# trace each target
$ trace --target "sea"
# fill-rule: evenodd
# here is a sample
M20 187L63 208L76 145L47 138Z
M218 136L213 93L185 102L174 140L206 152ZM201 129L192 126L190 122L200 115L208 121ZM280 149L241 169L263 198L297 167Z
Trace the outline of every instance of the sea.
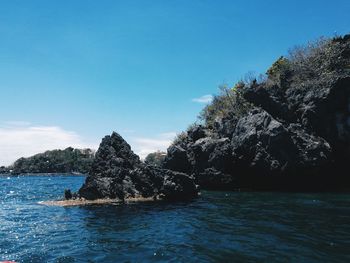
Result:
M0 261L11 260L17 262L134 262L313 262L350 262L350 193L293 193L259 192L224 192L202 191L201 195L193 201L169 203L165 202L154 202L110 205L63 207L41 205L40 201L57 200L62 198L64 189L69 188L76 192L86 177L73 175L22 175L13 177L9 176L0 176Z

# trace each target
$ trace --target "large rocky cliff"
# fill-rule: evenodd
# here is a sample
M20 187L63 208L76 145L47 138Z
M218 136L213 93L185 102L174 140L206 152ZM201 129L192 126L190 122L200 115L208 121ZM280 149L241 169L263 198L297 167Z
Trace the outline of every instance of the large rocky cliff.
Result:
M314 47L294 52L293 57L287 58L281 57L269 70L267 79L258 83L255 79L248 83L241 83L227 93L227 113L223 114L223 107L220 108L220 114L200 125L193 126L169 147L163 167L193 175L202 188L213 189L238 189L310 191L349 189L350 183L348 168L350 161L350 35L321 42ZM212 116L213 108L225 100L219 98L206 108Z

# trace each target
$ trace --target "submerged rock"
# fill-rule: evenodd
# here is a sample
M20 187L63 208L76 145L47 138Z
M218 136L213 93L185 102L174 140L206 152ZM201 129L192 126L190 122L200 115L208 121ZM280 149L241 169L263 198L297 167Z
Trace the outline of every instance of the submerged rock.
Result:
M111 136L107 136L103 139L97 152L90 172L84 184L78 192L80 197L90 200L105 198L125 200L139 197L172 200L184 200L193 198L197 196L198 190L193 177L183 173L162 169L142 163L137 155L133 153L129 145L119 134L113 132Z

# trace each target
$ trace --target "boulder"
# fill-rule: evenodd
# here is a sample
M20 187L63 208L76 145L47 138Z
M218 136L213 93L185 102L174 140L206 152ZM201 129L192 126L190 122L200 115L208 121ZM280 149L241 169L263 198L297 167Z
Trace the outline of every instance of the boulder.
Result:
M194 126L189 129L188 129L187 133L188 139L189 137L191 141L195 141L201 138L207 137L206 136L206 132L205 128L201 125L194 125Z
M167 151L167 155L164 160L163 164L163 168L175 171L191 174L193 165L191 164L190 153L189 149L187 149L187 145L183 145L185 146L175 144L175 145L170 146Z
M294 144L288 131L283 125L283 124L276 120L269 114L263 110L255 109L246 116L240 119L237 125L231 140L233 154L236 161L236 165L246 167L246 173L257 173L264 174L277 171L280 172L284 171L295 162L297 152L297 148Z
M195 167L194 172L199 173L206 169L212 167L224 171L229 167L232 160L232 150L230 146L230 142L229 138L221 138L219 139L208 137L202 138L196 141L191 145L191 149L193 153L193 162Z
M65 189L64 194L64 196L65 200L69 200L73 198L73 197L72 193L70 189Z

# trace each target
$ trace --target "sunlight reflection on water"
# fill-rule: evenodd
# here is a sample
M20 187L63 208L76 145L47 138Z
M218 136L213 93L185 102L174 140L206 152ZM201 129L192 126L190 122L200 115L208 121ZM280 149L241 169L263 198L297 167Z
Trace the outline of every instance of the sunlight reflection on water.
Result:
M107 262L144 261L169 262L228 261L234 259L238 262L247 261L252 262L350 262L350 194L297 194L263 193L205 192L199 198L189 203L149 203L107 206L64 207L51 207L39 205L38 201L60 199L66 187L76 191L85 179L81 176L21 176L19 177L0 177L0 260L15 260L19 262L92 262L102 261Z

